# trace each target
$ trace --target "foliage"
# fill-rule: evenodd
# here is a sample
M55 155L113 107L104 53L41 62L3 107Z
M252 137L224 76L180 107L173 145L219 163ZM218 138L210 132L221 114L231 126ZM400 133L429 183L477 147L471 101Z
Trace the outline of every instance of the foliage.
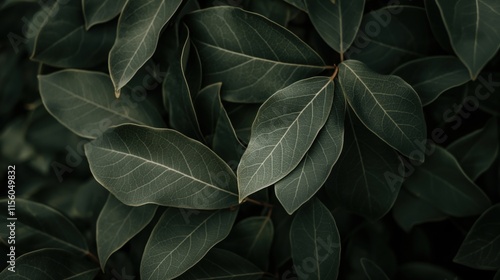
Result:
M500 3L496 0L393 0L153 0L149 1L73 0L5 0L0 5L0 148L2 168L15 165L15 173L2 172L9 188L2 188L2 220L8 221L7 203L15 198L16 244L9 243L11 233L3 228L0 234L2 255L15 253L15 271L4 261L0 279L272 279L500 279L500 159L499 155L500 79Z

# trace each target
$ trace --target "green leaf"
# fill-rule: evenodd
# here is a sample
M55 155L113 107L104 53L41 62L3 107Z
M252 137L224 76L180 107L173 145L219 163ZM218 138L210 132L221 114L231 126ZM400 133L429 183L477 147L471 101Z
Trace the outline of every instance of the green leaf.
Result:
M118 23L117 34L115 42L109 54L109 69L111 78L115 89L115 93L118 98L120 91L132 78L135 74L152 56L155 51L159 38L160 32L164 25L170 20L181 4L183 0L173 0L169 1L161 0L153 0L148 2L136 1L128 1L123 10Z
M442 267L433 264L420 262L409 262L411 263L406 263L401 266L400 267L395 279L420 280L424 279L429 280L457 279L461 279L456 274Z
M200 262L176 279L179 280L187 280L218 279L225 280L223 279L232 280L256 280L261 279L263 272L253 264L244 258L240 257L240 256L229 251L213 248L207 254Z
M228 115L235 129L236 134L240 140L247 144L249 143L251 134L251 128L261 104L244 104L226 103Z
M493 164L498 155L499 149L499 143L498 122L495 118L491 118L483 128L466 135L450 144L446 149L452 154L453 154L466 174L474 181Z
M184 209L169 208L164 213L153 230L144 251L143 257L141 263L141 279L171 279L182 274L201 260L213 246L225 238L229 233L237 215L238 211L232 210L202 211L190 216L188 220Z
M16 244L22 244L22 246L16 246L16 253L20 255L22 253L44 248L59 248L83 254L88 254L88 247L85 239L72 222L56 210L42 204L19 198L16 198L15 205L15 216L18 220L14 221L15 225L15 240ZM9 234L8 230L2 230L0 234L3 243L6 244ZM0 216L4 221L8 218L6 210L1 212ZM7 205L7 200L3 199L0 203L2 205Z
M233 172L220 158L204 145L183 135L176 131L168 129L156 129L148 127L133 125L123 125L107 131L100 137L85 145L85 153L88 158L91 170L95 178L117 198L125 204L132 206L138 206L151 203L167 206L202 209L216 209L229 207L238 204L237 185L236 178Z
M379 139L369 131L357 120L352 112L348 112L349 117L346 121L346 130L343 150L338 161L334 167L329 180L326 184L328 193L336 203L346 209L372 220L378 219L384 216L392 207L398 195L402 183L402 179L398 179L398 170L401 164L396 152Z
M307 11L307 8L305 3L304 1L306 0L283 0L286 2L294 6L303 11Z
M125 0L82 0L83 9L83 13L85 21L85 25L87 30L91 28L92 26L112 20L114 18L121 12L127 1Z
M435 39L441 46L444 49L449 53L454 53L448 36L447 31L445 26L438 6L435 0L424 0L425 7L430 26Z
M478 269L496 270L500 268L500 222L498 218L500 215L500 204L496 204L483 213L476 221L470 230L454 258L454 262Z
M185 25L181 26L179 42L181 46L179 54L175 61L171 62L166 75L162 86L163 92L163 98L165 107L169 113L169 120L171 127L189 137L201 140L203 139L193 103L193 99L198 93L201 80L201 68L198 55L195 48L190 53L191 46L189 31Z
M239 140L229 118L220 98L221 83L217 83L206 87L200 91L196 98L197 111L204 113L199 116L200 120L204 127L209 128L208 131L212 148L219 156L227 162L239 162L240 159L245 149L244 145Z
M106 60L106 56L113 44L115 36L115 26L112 24L107 24L97 27L90 31L86 31L83 16L82 5L81 1L72 1L58 0L46 14L48 14L47 19L40 28L39 32L35 40L35 44L32 56L32 59L54 67L69 68L89 68L98 65Z
M362 18L365 4L365 0L338 0L334 1L330 0L305 0L310 18L315 28L327 44L341 55L342 59L345 52L351 45L358 31Z
M249 145L243 155L237 171L240 202L249 195L267 187L282 179L298 165L312 144L317 135L327 120L333 102L334 88L333 81L327 77L315 77L299 81L277 92L261 106L252 127L252 133Z
M263 102L278 90L298 80L317 74L326 68L323 61L314 51L291 32L275 23L260 15L237 8L222 6L197 11L187 16L186 21L192 34L193 41L196 45L199 52L203 66L204 80L207 84L222 82L222 98L227 101L249 103L256 103Z
M358 34L351 47L346 53L347 58L361 61L376 72L383 73L389 73L402 63L428 55L431 51L437 47L435 42L430 34L432 33L429 26L425 9L420 7L405 5L389 5L378 10L372 11L364 16Z
M500 2L493 0L474 0L454 2L440 0L436 0L437 4L439 8L453 48L456 54L469 70L470 77L475 80L479 73L500 48L500 32L497 28L500 24Z
M366 258L361 258L360 261L364 272L366 276L369 280L389 280L389 278L381 268L374 262Z
M289 22L293 20L300 12L297 8L289 4L282 0L252 0L248 1L248 5L245 9L256 13L262 15L279 24L282 26L287 27Z
M229 250L247 259L264 271L268 271L269 255L274 235L274 229L272 221L269 217L249 217L237 223L232 230L228 238L222 242L221 241L220 247L224 249Z
M147 205L136 207L127 206L110 194L105 204L100 213L97 223L97 247L100 264L103 271L108 259L114 252L118 250L138 233L147 226L154 216L157 208L157 205Z
M293 216L289 215L284 208L280 207L274 207L271 215L272 221L274 228L275 233L273 242L271 250L271 257L274 261L276 267L280 267L284 265L291 257L290 236L290 230Z
M400 192L393 208L393 216L395 221L401 228L407 232L410 232L415 225L435 221L445 220L448 216L427 202L409 193L404 187Z
M409 175L404 184L406 188L414 195L428 202L441 211L451 216L462 217L477 215L481 213L492 204L486 195L471 179L466 176L455 158L447 151L443 148L433 145L425 162L416 168L414 172Z
M300 279L337 279L340 260L340 238L334 218L328 209L323 205L319 199L315 198L298 211L292 223L290 233L292 252L292 256L295 270Z
M294 212L317 192L327 179L335 163L338 159L342 150L344 138L344 131L345 101L344 97L336 83L336 90L337 94L334 95L333 106L327 121L319 133L313 144L297 167L285 177L275 184L275 192L278 199L289 214Z
M102 73L68 69L60 71L47 75L38 76L41 97L46 108L57 120L77 135L87 138L96 138L111 126L127 123L134 123L160 127L165 126L161 116L154 107L145 100L137 101L136 96L128 92L119 100L108 94L114 90L108 75Z
M99 272L99 268L87 260L82 256L75 255L66 251L58 249L41 249L23 255L16 260L15 271L14 273L6 268L0 274L0 278L5 280L16 279L26 279L49 280L67 279L90 280L94 279Z
M441 94L447 90L464 84L470 80L467 68L456 58L452 56L433 56L411 61L402 65L395 70L392 74L400 77L410 84L418 94L423 106L427 105L437 99Z
M419 151L418 143L423 142L426 138L426 126L420 101L415 91L405 82L401 78L394 76L381 75L374 72L361 62L351 60L347 60L340 64L339 69L339 82L349 104L361 121L367 128L392 147L404 155L412 159L423 161L423 159L415 155L415 151Z

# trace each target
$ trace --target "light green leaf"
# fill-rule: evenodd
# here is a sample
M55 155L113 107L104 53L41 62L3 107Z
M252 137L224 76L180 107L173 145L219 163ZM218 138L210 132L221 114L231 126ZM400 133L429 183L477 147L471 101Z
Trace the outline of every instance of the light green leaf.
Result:
M190 139L176 131L168 129L156 129L148 127L133 125L122 125L108 131L95 140L85 145L85 152L90 164L90 168L95 178L117 198L126 205L137 206L151 203L182 208L211 209L225 208L238 204L237 185L236 178L232 170L215 154L207 147L197 141Z
M144 251L141 263L141 279L149 280L152 279L171 279L180 275L200 261L215 244L226 238L230 231L237 215L238 211L234 210L201 211L190 216L187 220L183 209L169 208L164 213L153 230Z
M372 220L378 219L384 216L392 207L398 195L402 182L402 178L398 179L398 169L401 163L396 152L380 140L363 126L356 118L352 112L349 112L346 122L344 146L340 158L334 167L329 180L326 184L327 191L336 203L346 209Z
M476 221L470 230L454 258L454 262L474 268L479 269L495 270L500 269L500 223L499 219L500 213L500 204L496 204L483 213Z
M172 0L168 1L162 0L153 0L148 2L138 1L128 1L123 10L118 23L117 34L115 42L109 54L109 67L110 75L115 89L115 93L118 98L121 89L130 81L135 74L152 56L156 48L159 38L160 32L164 25L170 20L181 4L183 0Z
M432 56L411 61L402 65L395 70L392 74L400 77L410 84L418 94L423 106L427 105L437 99L441 94L447 90L464 84L470 80L467 68L456 58L452 56Z
M425 57L438 46L431 35L432 33L428 21L425 8L407 5L389 5L364 15L358 34L351 47L346 53L347 58L361 61L376 72L383 73L389 73L403 63L415 59Z
M323 205L319 199L314 198L298 211L291 225L290 234L293 261L295 270L300 279L337 279L340 260L340 238L334 218L328 209Z
M445 220L448 216L427 202L415 196L403 188L400 192L394 205L392 213L395 221L401 228L407 232L410 232L415 225L435 221Z
M201 82L201 68L198 55L195 48L190 52L191 46L189 31L183 23L179 35L180 51L176 50L170 50L175 53L179 52L178 56L171 63L169 67L162 86L163 92L163 98L165 107L169 113L169 120L171 127L189 137L202 140L203 138L197 118L193 103L193 99L198 93Z
M345 52L351 45L358 31L362 18L365 4L365 0L338 0L334 1L330 0L305 0L310 18L315 28L327 44L341 55L342 59Z
M101 267L103 271L108 259L114 252L118 250L138 233L151 221L155 214L157 207L156 205L147 205L135 207L128 206L122 203L111 194L110 193L107 200L101 211L97 221L97 233L96 238L98 255Z
M414 172L407 178L404 184L406 188L414 195L428 202L441 211L449 215L457 217L464 217L480 214L490 206L491 202L484 192L469 178L464 173L457 161L448 151L438 146L432 146L433 151L424 163L416 168Z
M249 145L243 155L237 171L238 177L239 197L241 202L247 196L267 187L282 179L298 165L304 156L328 118L332 106L334 91L333 81L327 77L314 77L299 81L277 92L261 106L252 127L252 133Z
M330 116L324 126L320 131L313 144L297 167L285 177L275 184L275 190L276 196L288 213L291 214L312 197L317 192L327 179L335 163L338 159L342 151L344 136L345 99L339 88L338 83L335 85L337 94L334 95L333 106L330 112Z
M207 280L211 279L230 280L259 280L263 274L261 270L249 261L229 251L213 248L207 254L200 262L180 276L175 280Z
M278 90L298 80L317 74L326 68L321 58L314 51L291 32L275 23L260 15L237 8L225 6L221 6L197 11L187 16L186 21L192 34L192 38L198 49L204 69L204 81L209 84L223 82L222 98L227 101L235 102L254 103L263 102Z
M83 13L85 21L85 25L87 30L91 28L92 26L109 21L117 16L122 10L127 1L128 0L82 0L83 9Z
M17 244L22 244L22 246L16 246L16 254L20 255L23 253L44 248L58 248L68 250L82 254L88 254L88 247L85 239L73 223L59 212L45 205L16 197L15 206L15 216L18 220L14 221L15 225L15 240ZM0 238L4 244L7 244L9 233L7 229L0 232ZM4 221L9 217L7 211L2 211L0 215ZM1 205L7 205L7 200L5 199L0 202Z
M35 45L32 55L32 59L48 65L63 68L90 68L106 61L106 57L113 44L115 36L115 25L111 24L107 24L97 27L90 31L86 31L83 16L82 5L81 1L70 1L58 0L51 8L48 13L47 19L40 28L40 30L35 40ZM32 26L38 26L34 24Z
M499 153L499 143L498 122L495 118L491 118L482 129L477 130L455 141L448 146L447 149L451 154L453 154L466 174L474 181L493 164Z
M0 279L8 280L13 279L25 279L48 280L73 279L84 280L92 280L99 273L99 268L80 255L76 255L66 251L58 249L41 249L23 255L16 260L15 271L14 273L6 268L0 274Z
M250 217L239 222L235 225L227 239L220 243L220 248L229 250L247 259L264 271L268 271L269 255L274 235L274 229L272 221L269 217Z
M394 76L381 75L374 72L361 62L351 60L347 60L340 64L339 69L339 82L349 104L364 125L381 139L404 155L412 159L422 161L424 158L418 158L413 151L419 151L418 143L426 140L426 126L420 101L415 91L405 82L401 78Z
M366 276L369 280L389 280L389 278L381 268L374 262L366 258L361 258L360 261L364 272Z
M453 49L462 62L468 67L471 79L476 79L479 73L488 62L496 54L500 47L500 32L497 27L500 26L500 3L496 0L462 0L456 1L436 0L449 36Z
M114 90L108 75L102 73L68 69L60 71L47 75L38 76L41 97L46 108L57 120L77 135L87 138L96 138L111 126L127 123L134 123L160 127L165 126L161 116L153 106L147 100L135 101L135 96L127 91L121 99L116 99L109 93Z

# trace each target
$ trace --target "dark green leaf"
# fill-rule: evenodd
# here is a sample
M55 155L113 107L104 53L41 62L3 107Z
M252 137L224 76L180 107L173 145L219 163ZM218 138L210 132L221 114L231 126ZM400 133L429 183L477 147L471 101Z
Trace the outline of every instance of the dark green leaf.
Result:
M282 0L248 0L248 5L247 10L251 11L264 16L277 23L281 25L286 27L288 24L300 11L293 6L288 4Z
M72 222L56 210L42 204L26 200L20 198L16 198L15 203L15 216L18 220L14 221L15 225L15 240L16 244L23 244L20 246L16 246L16 253L20 254L38 249L47 248L57 248L69 250L82 254L88 254L88 248L85 239ZM5 245L10 232L6 230L1 230L0 237ZM4 221L8 218L7 211L3 211L0 215ZM7 200L1 200L0 205L7 205Z
M372 71L365 65L358 61L348 60L340 64L339 75L340 86L346 97L351 107L364 125L371 131L384 141L404 155L412 159L423 161L423 159L415 155L415 151L419 151L418 143L426 140L426 126L420 101L415 91L405 82L400 77L381 75Z
M481 215L474 224L467 235L454 259L455 262L474 268L481 269L500 269L500 204L496 204Z
M321 58L308 46L297 37L289 31L260 15L237 8L222 6L197 11L187 16L186 21L192 33L193 40L199 50L203 68L205 82L209 84L223 82L222 97L226 101L252 103L263 102L278 90L298 80L317 74L326 68Z
M452 53L453 51L447 31L445 26L438 6L435 0L424 0L425 6L426 11L430 26L435 39L448 53Z
M0 278L5 280L16 279L56 280L65 279L92 280L96 276L100 269L95 265L91 263L82 256L75 255L66 251L58 249L41 249L23 255L16 260L15 273L6 269L3 270L0 274Z
M433 145L425 162L416 168L414 172L409 175L404 184L406 188L414 195L428 202L441 211L449 215L457 217L462 217L480 214L492 204L486 195L471 179L466 176L455 158L446 150L438 146Z
M326 185L329 193L336 203L346 209L372 220L378 219L385 215L392 207L398 195L401 186L402 180L397 174L401 164L396 152L379 139L364 127L356 118L352 112L350 112L346 121L346 130L343 150L339 159L334 167L329 180Z
M305 0L283 0L286 2L302 10L303 11L307 11L306 5L304 1Z
M261 104L240 104L228 103L225 105L230 105L227 110L228 115L235 129L235 131L240 140L247 144L249 143L251 134L251 128Z
M237 215L238 211L232 210L200 211L189 216L188 217L185 209L170 208L165 211L152 232L144 251L143 257L141 263L141 279L171 279L182 274L201 260L213 246L225 238L229 233Z
M53 6L49 15L40 30L36 38L32 58L48 65L58 67L62 67L89 68L105 61L107 54L111 48L115 38L115 26L112 24L107 24L97 27L90 31L86 31L83 16L82 5L81 1L70 1L58 0Z
M134 123L160 127L165 125L160 114L145 100L137 101L136 96L127 93L119 100L108 94L114 90L108 75L102 73L68 69L60 71L47 75L39 76L40 94L47 110L64 125L79 136L90 138L96 138L111 126L127 123Z
M277 267L281 267L283 265L291 258L290 235L290 229L292 221L292 216L287 213L282 207L274 207L271 216L275 231L274 239L271 250L271 256L275 263Z
M460 278L454 273L442 267L433 264L418 262L413 262L404 264L400 267L395 279L416 280L423 280L421 279L430 280L441 280L445 279L454 280L459 280Z
M130 81L135 74L152 56L156 48L162 27L170 20L181 4L183 0L172 0L168 1L162 0L153 0L148 2L136 1L128 1L123 10L118 23L117 34L115 42L109 54L110 75L115 89L115 94L118 98L121 89Z
M385 273L376 263L366 258L362 258L360 261L366 276L369 280L389 280L388 276Z
M402 65L395 70L392 74L399 76L409 83L418 94L422 103L424 106L432 102L439 97L442 93L451 88L464 84L470 80L467 68L456 58L452 56L434 56L411 61Z
M292 256L295 270L300 279L337 279L340 260L340 238L335 221L329 210L323 205L319 199L314 198L298 211L292 223L290 233L292 252Z
M317 135L327 120L332 106L334 91L333 81L327 77L314 77L299 81L277 92L261 106L252 127L252 133L249 145L242 158L238 168L238 184L240 201L249 195L267 187L282 179L298 165L312 144Z
M122 10L127 0L82 0L83 9L83 13L85 20L86 30L90 29L92 26L109 21L118 15Z
M173 130L167 129L155 129L147 127L134 125L123 125L107 131L99 138L85 145L85 151L94 177L117 198L122 202L131 206L138 206L150 203L176 207L203 209L216 209L229 207L238 204L237 185L236 178L232 170L215 154L208 147Z
M497 52L500 47L500 32L497 28L500 24L500 2L493 0L476 0L455 2L443 0L436 0L437 4L439 8L453 48L456 54L467 67L472 79L476 79L479 73L488 62Z
M335 85L337 94L334 95L333 106L330 112L330 115L325 125L320 131L315 141L302 160L296 168L285 177L275 184L275 192L278 199L290 215L312 197L317 192L327 179L335 163L338 159L342 151L344 136L345 99L337 84Z
M266 271L268 267L270 249L273 241L274 231L272 220L268 217L249 217L237 223L231 232L228 238L222 242L221 241L220 247L231 251L247 259L251 262L259 267L264 271Z
M210 279L231 280L256 280L261 279L263 272L253 264L240 256L229 251L213 248L207 254L200 262L176 279L181 280L206 280Z
M119 249L145 227L152 219L156 211L157 207L156 205L147 205L136 207L127 206L110 194L101 212L97 221L97 247L100 264L103 271L109 257L109 256Z
M474 181L493 164L498 155L499 145L498 121L494 118L491 118L483 128L466 135L450 144L446 149L452 154L453 154L466 174Z
M330 0L305 0L310 18L315 28L328 45L343 56L345 52L351 45L358 31L364 11L365 0L338 0L334 1Z

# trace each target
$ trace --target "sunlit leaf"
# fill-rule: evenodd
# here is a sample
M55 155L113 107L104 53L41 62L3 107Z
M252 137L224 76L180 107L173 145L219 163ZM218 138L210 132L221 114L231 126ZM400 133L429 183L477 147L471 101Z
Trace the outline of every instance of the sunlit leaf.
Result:
M201 211L192 215L187 218L183 209L170 208L165 211L152 232L144 251L141 263L141 279L172 279L182 274L201 260L213 246L225 238L229 233L237 215L238 211L234 210Z
M240 201L246 197L277 182L284 177L297 166L310 147L329 116L333 100L334 84L328 77L314 77L299 81L277 92L261 106L252 127L251 139L238 167L238 184Z
M186 21L192 34L192 38L198 49L203 66L204 79L207 84L222 82L222 98L226 101L252 103L263 102L278 90L296 81L316 74L325 69L324 62L310 47L289 31L260 15L237 8L224 6L197 11L187 16Z
M215 154L208 147L173 130L167 129L156 129L148 127L133 125L123 125L107 131L100 137L85 145L85 151L94 177L117 198L126 205L137 206L152 203L168 206L202 209L216 209L229 207L238 204L236 178L232 170Z

